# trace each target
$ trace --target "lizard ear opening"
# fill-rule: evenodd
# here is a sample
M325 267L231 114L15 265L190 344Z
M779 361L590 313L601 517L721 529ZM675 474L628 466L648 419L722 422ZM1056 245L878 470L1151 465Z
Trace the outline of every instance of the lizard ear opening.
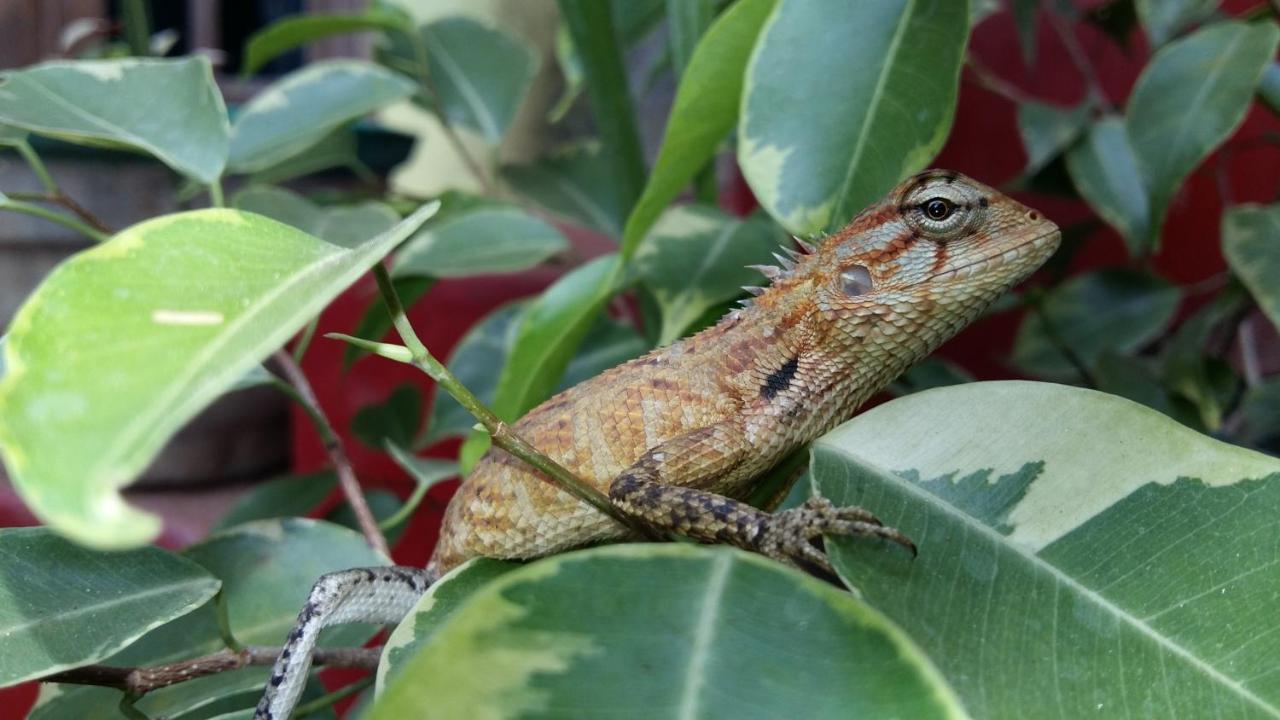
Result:
M868 270L860 265L854 265L845 269L840 275L841 286L844 293L852 298L868 293L874 289L874 284Z

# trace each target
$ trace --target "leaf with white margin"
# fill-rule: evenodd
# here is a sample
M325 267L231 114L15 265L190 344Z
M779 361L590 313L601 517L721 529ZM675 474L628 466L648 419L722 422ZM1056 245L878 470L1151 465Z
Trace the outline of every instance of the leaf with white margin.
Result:
M95 552L76 545L43 528L0 528L0 634L6 651L0 658L0 686L7 686L48 674L97 662L120 650L150 630L191 611L208 601L219 590L220 582L195 563L153 546L118 554Z
M341 125L408 96L415 91L416 85L404 76L367 62L348 60L329 60L313 63L283 77L263 90L245 105L233 124L228 169L233 172L248 173L267 169L312 147Z
M127 506L117 491L140 473L173 433L307 323L334 298L427 219L436 208L428 205L390 231L350 250L265 218L229 209L212 209L169 215L136 225L62 263L29 297L12 322L4 350L8 372L0 382L0 452L16 489L36 515L57 531L92 547L117 549L147 544L160 530L160 518Z
M1280 509L1280 460L1204 437L1147 407L1095 391L1043 383L990 381L939 389L905 397L870 410L820 439L814 446L813 469L817 491L839 505L862 505L918 543L917 559L864 541L829 539L834 566L923 647L977 718L1023 718L1031 707L1042 718L1206 717L1280 717L1280 677L1274 661L1280 648L1280 617L1274 610L1280 591L1280 535L1274 528Z
M149 153L176 170L206 184L215 180L222 172L227 159L229 130L226 110L207 58L196 56L180 59L126 59L83 61L54 61L0 74L0 122L70 142L125 147Z
M802 235L839 227L909 174L925 167L945 141L954 115L959 76L968 34L968 3L951 0L902 0L898 2L813 3L802 0L781 0L762 30L748 65L738 132L738 156L744 176L765 209L790 231ZM820 97L821 111L806 111Z
M324 521L288 518L246 523L215 534L183 551L182 555L199 564L222 581L229 625L237 640L248 645L277 646L283 642L315 581L323 574L348 568L386 565L391 561L370 548L359 533ZM159 627L104 663L119 667L165 664L216 652L224 648L212 601L184 616ZM250 666L151 691L136 704L148 717L182 719L188 713L245 692L248 705L254 704L270 673L270 667ZM57 685L59 692L43 694L28 720L120 720L120 691L109 688ZM325 630L319 641L323 647L354 646L367 641L378 629L369 625L345 625Z
M419 649L425 646L443 625L475 592L495 579L521 566L517 563L484 558L475 558L455 568L433 583L414 608L387 638L377 670L376 691L380 695L388 682Z
M730 548L667 543L614 545L550 557L509 572L479 589L438 628L428 642L403 662L366 718L373 720L396 718L620 717L733 719L748 718L847 718L852 717L963 718L964 710L925 656L885 617L847 592L761 557Z

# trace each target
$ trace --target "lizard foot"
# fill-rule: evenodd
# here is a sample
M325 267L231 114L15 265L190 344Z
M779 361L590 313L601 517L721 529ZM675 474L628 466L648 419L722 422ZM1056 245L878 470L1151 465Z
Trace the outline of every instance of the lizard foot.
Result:
M814 543L824 535L850 535L882 538L903 545L915 555L917 550L913 542L897 529L884 526L871 512L856 506L838 507L824 497L812 497L801 506L765 516L756 549L763 554L791 565L806 564L835 576L834 571L824 553Z

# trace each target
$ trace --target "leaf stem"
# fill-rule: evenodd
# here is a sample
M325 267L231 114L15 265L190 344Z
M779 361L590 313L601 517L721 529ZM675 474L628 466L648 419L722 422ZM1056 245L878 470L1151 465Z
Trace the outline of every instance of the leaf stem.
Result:
M390 559L390 552L386 541L366 501L355 474L353 466L341 440L320 407L313 389L299 365L290 353L282 349L273 354L273 358L288 382L277 381L278 387L298 403L308 415L320 436L345 498L352 508L362 533L370 547Z
M1069 57L1085 81L1089 95L1096 105L1106 113L1113 113L1115 108L1108 98L1092 65L1072 29L1066 25L1066 21L1060 14L1051 10L1046 10L1050 23L1066 48Z
M278 647L250 646L238 651L224 650L205 656L164 665L145 667L118 667L103 665L90 665L49 675L39 679L40 682L98 686L116 688L137 697L158 689L190 680L250 666L273 665L282 648ZM381 647L366 648L316 648L312 664L343 668L374 670L379 662Z
M53 195L60 194L60 189L45 165L27 139L23 139L13 144L14 147L40 181L48 194Z
M539 471L566 491L603 513L630 527L636 527L635 521L617 508L596 488L532 446L492 412L442 364L430 354L411 326L386 268L380 264L373 267L379 289L391 315L395 327L411 356L411 363L423 371L473 415L490 435L495 445Z
M108 235L76 219L46 209L34 204L10 198L6 201L0 201L0 209L8 210L41 218L75 231L99 243L105 242L110 239Z
M220 179L216 179L208 185L208 189L211 205L218 208L225 207L225 200Z
M1018 105L1039 101L1016 86L997 75L974 55L968 54L965 62L974 80L980 85L990 91Z

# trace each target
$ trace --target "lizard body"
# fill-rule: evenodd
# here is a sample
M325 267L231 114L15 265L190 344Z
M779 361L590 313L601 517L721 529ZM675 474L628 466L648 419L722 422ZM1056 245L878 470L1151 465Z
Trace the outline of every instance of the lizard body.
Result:
M815 249L760 270L772 281L753 301L704 331L609 370L545 401L513 426L514 432L609 496L611 503L646 527L709 542L728 542L791 563L830 569L814 541L825 533L880 536L910 546L910 541L861 508L836 508L820 497L775 515L740 502L757 480L792 451L848 419L863 402L978 316L991 302L1040 266L1059 245L1058 227L1030 209L980 183L951 172L929 171L909 179ZM283 650L255 718L283 720L301 691L316 636L323 625L344 621L396 622L437 577L473 556L525 560L592 543L630 539L634 531L569 494L514 457L494 447L478 463L449 503L437 547L426 568L361 569L330 574L318 582Z

